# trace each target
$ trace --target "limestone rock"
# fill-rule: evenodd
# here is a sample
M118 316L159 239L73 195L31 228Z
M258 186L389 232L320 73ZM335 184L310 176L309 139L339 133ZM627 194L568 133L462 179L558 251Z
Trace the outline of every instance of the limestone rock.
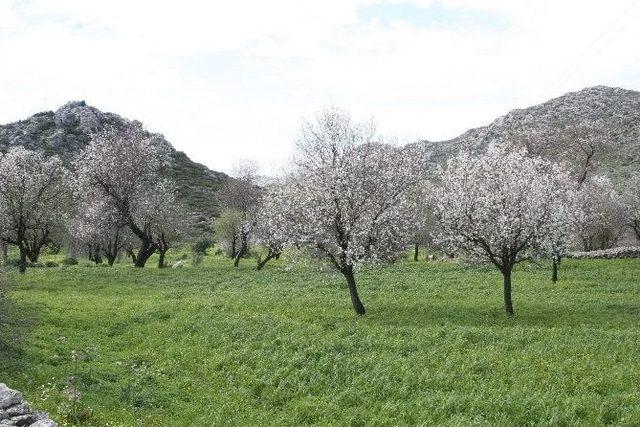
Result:
M21 393L8 387L4 384L0 382L0 427L57 427L57 424L53 421L44 412L33 412L28 403L24 401Z

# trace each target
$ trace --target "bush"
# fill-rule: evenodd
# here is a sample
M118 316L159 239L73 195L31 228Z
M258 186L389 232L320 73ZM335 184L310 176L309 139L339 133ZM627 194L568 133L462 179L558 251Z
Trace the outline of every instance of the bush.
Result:
M53 261L46 261L44 264L45 267L50 268L54 268L59 266L59 264Z
M192 255L192 264L193 266L197 266L201 264L203 260L204 256L204 254L197 252L193 252Z
M209 239L202 239L195 241L191 246L191 251L194 253L198 254L207 255L207 252L208 248L214 243Z
M66 257L62 262L62 264L67 266L76 265L78 264L78 260L74 257Z

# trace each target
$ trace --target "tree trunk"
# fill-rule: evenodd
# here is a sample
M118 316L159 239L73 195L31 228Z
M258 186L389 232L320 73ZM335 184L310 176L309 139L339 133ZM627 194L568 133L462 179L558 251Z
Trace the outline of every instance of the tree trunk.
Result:
M97 245L93 247L93 251L92 258L95 264L98 265L98 264L102 264L103 260L102 262L101 250L100 245Z
M136 261L136 255L131 247L130 246L127 250L128 255L130 256L134 265L135 265Z
M26 272L27 260L27 252L23 244L20 244L19 247L20 255L19 268L19 272L24 274Z
M419 244L417 243L415 243L414 248L414 255L413 260L417 262L418 261L419 251Z
M268 261L275 258L276 260L279 256L281 252L274 252L270 249L267 255L263 261L259 258L258 258L256 270L260 270L266 265Z
M248 247L248 237L244 232L241 237L241 244L240 248L237 253L234 260L234 267L238 267L239 265L240 259L247 253Z
M148 259L154 254L157 248L155 244L149 240L142 240L140 249L139 249L134 262L134 266L138 268L144 268Z
M559 257L553 255L552 260L552 283L556 283L558 279L558 269L560 262L560 261Z
M347 281L348 288L353 308L357 315L365 315L365 308L362 303L359 297L353 271L353 267L349 265L350 266L343 267L341 270Z
M235 258L236 256L236 243L237 239L235 235L234 235L231 242L230 258Z
M164 268L165 266L165 255L169 249L169 245L166 239L166 237L164 233L160 233L160 235L156 242L159 255L158 268Z
M116 260L117 256L117 254L110 253L105 255L107 259L107 262L110 267L113 266Z
M2 250L3 262L5 262L5 264L8 260L8 244L4 242L1 242L0 245Z
M158 251L159 253L158 268L165 268L165 255L168 249L164 249L164 248Z
M503 271L504 296L504 305L507 316L512 317L514 313L512 301L511 288L511 268L510 268Z
M40 248L35 248L35 247L30 250L26 250L26 253L27 257L31 263L35 263L38 261L40 252Z

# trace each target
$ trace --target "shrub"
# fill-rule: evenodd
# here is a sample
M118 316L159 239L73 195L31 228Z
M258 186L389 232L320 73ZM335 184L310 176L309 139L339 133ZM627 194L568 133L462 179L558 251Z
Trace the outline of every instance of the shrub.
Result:
M204 254L197 252L193 252L192 255L192 264L193 266L197 266L201 264L203 260L204 256Z
M54 268L59 266L59 264L53 261L46 261L44 264L45 267L50 268Z
M62 264L67 266L76 265L78 264L78 260L74 257L66 257L62 262Z
M194 254L197 253L201 254L206 256L208 248L211 247L211 246L213 242L209 239L204 238L196 241L191 245L191 250Z

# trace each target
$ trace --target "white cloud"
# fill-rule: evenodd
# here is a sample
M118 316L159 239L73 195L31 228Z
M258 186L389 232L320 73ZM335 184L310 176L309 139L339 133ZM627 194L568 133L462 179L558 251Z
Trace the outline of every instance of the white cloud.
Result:
M75 0L12 2L0 0L0 87L4 101L0 106L0 123L15 120L44 109L53 109L70 99L83 99L99 108L141 120L150 130L163 132L177 148L215 169L229 170L236 158L257 158L270 169L290 153L292 139L302 116L308 116L324 104L334 102L352 109L357 116L376 116L383 132L407 138L445 139L487 122L510 109L525 106L589 85L604 84L640 89L639 5L635 0L539 2L454 0L401 2L368 0L308 2L294 1L175 2L127 1L96 2ZM379 16L362 19L362 11L373 3Z

